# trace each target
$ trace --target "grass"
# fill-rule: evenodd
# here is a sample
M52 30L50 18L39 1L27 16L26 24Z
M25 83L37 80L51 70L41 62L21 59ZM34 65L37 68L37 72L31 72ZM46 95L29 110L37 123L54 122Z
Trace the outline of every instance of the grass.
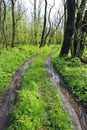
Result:
M68 88L72 93L75 97L77 101L81 103L85 108L87 111L87 65L82 63L78 58L76 58L69 60L63 58L59 58L58 55L55 55L52 59L53 64L60 73L64 80L67 85Z
M19 92L18 90L19 101L15 107L14 108L11 119L11 124L8 130L73 130L71 120L68 114L64 109L61 101L60 96L57 91L54 87L52 83L50 81L45 64L45 60L48 55L49 55L51 51L55 51L53 50L48 48L43 54L39 56L33 61L25 75L23 79L22 86L22 88Z
M40 52L40 49L38 47L34 47L30 45L21 45L23 46L14 47L16 48L8 49L9 50L4 49L0 51L0 94L1 96L6 89L10 82L12 77L16 72L17 68L22 64L23 64L24 61L28 59L27 58L31 57L31 56L36 54Z

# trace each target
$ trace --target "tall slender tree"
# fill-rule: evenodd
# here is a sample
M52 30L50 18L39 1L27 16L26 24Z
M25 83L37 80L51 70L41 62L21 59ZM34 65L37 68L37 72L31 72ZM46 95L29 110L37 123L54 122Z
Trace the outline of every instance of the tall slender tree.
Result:
M2 33L3 37L2 35L3 39L3 46L5 43L6 49L7 47L6 34L5 30L5 26L6 14L6 5L5 0L2 0L3 5L4 9L3 12L4 16L3 14L2 27Z
M45 4L44 17L43 29L41 39L40 47L42 47L44 45L45 35L46 29L47 17L47 0L45 0Z
M12 38L11 47L14 47L15 43L15 4L16 0L11 0L11 4L12 12Z

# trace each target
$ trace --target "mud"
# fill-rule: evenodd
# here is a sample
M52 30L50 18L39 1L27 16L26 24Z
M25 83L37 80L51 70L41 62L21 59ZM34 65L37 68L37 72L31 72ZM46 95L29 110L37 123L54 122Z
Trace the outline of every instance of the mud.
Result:
M66 87L63 81L60 76L53 67L52 62L51 64L50 55L46 61L46 65L48 70L48 74L50 75L50 79L53 83L56 88L60 94L64 107L68 112L71 117L74 128L74 130L87 130L87 114L83 108L82 106L77 103L69 92L66 88Z
M14 77L13 77L11 82L7 90L3 96L2 99L0 106L0 130L6 130L6 129L9 125L9 121L13 106L16 104L17 100L17 90L21 89L21 85L23 76L24 76L25 72L28 68L33 59L37 56L37 55L33 57L28 60L22 65L21 64L21 68L20 66L16 73Z

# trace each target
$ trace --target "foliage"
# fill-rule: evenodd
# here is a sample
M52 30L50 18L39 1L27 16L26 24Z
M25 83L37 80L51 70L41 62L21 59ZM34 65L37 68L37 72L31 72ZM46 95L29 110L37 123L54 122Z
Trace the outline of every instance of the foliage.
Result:
M64 60L63 58L59 58L59 57L55 55L52 59L53 64L60 73L62 77L67 85L68 88L73 94L76 98L77 101L82 103L85 107L87 110L87 83L86 85L87 77L87 65L82 63L81 62L78 58L73 59L69 60Z
M0 94L2 94L5 90L11 80L12 76L16 73L17 68L22 64L23 64L25 60L26 60L33 55L37 54L40 50L38 47L34 47L29 45L22 45L24 46L19 46L12 49L8 49L8 50L5 49L1 50L0 55Z
M45 68L45 64L44 62L47 56L52 50L52 53L55 49L46 48L46 51L35 59L31 64L23 79L22 86L22 90L18 91L19 99L19 100L18 104L14 108L11 120L11 125L9 129L10 130L37 130L41 129L50 130L58 130L56 129L63 130L73 130L73 129L70 117L69 117L67 112L64 109L61 101L60 96L54 87L52 83L51 83L47 73L47 69Z

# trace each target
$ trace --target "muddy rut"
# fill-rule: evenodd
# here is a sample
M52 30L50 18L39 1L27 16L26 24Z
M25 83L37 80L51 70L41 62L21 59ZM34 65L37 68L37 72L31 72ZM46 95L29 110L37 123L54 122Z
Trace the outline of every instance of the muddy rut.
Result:
M60 94L63 104L65 108L68 112L72 119L72 122L74 126L74 130L87 130L87 112L86 114L82 107L77 104L74 100L73 98L65 88L65 85L60 77L53 67L50 59L50 56L49 56L46 61L46 64L50 78L56 88ZM39 55L41 54L37 54L37 55L32 57L28 60L20 67L15 75L12 80L9 86L2 99L2 101L0 107L0 130L6 130L6 129L9 125L9 121L13 106L16 104L17 100L17 90L21 89L21 85L23 76L24 76L25 72L28 68L34 58L35 58Z
M74 98L72 97L66 88L64 83L62 79L61 79L59 75L55 70L52 65L50 58L50 56L49 56L46 61L46 65L48 70L48 74L50 75L50 79L53 83L56 88L60 94L64 107L68 112L71 117L74 128L74 130L87 130L87 114L81 106L75 102Z
M39 55L35 55L37 56L34 56L30 58L22 65L21 66L17 71L17 72L13 78L7 90L2 98L0 109L0 130L6 130L6 129L9 125L10 113L11 115L12 107L16 104L17 100L17 90L21 88L21 84L23 76L24 76L25 72L28 68L33 59Z

